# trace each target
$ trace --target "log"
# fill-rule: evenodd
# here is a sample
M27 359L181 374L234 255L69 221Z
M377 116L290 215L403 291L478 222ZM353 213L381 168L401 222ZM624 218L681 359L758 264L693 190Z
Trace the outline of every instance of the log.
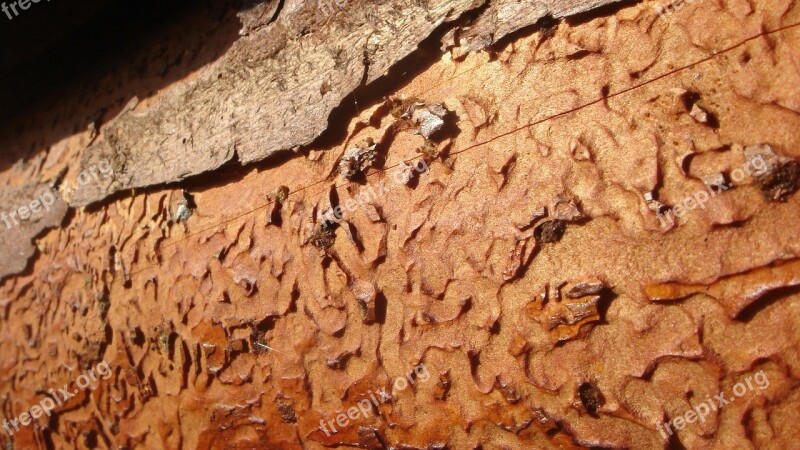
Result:
M354 447L375 449L608 448L793 448L800 416L800 252L798 210L800 95L796 62L800 5L765 2L616 3L554 0L547 2L452 0L376 2L337 0L200 4L164 21L125 53L108 59L0 126L2 147L28 150L5 153L0 168L0 243L6 257L0 263L0 399L3 448L317 449Z

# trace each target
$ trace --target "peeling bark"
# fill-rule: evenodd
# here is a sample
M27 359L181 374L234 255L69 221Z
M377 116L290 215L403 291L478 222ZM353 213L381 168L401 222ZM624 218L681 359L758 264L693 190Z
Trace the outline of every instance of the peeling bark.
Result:
M30 269L0 283L0 407L5 418L16 417L40 401L47 389L60 387L103 360L113 374L13 436L13 448L464 448L793 448L800 416L800 294L798 279L800 197L793 176L800 153L800 95L794 61L800 5L694 2L663 18L647 2L514 33L540 13L527 2L430 3L431 16L385 15L402 22L409 42L393 42L387 31L366 65L358 56L366 28L355 27L346 42L331 32L339 21L359 21L389 4L362 5L355 2L323 23L303 3L263 4L244 13L242 38L224 58L163 93L132 103L94 139L91 129L73 134L0 173L6 187L25 179L58 180L107 157L120 177L81 198L101 203L54 215L40 226L64 226L15 239L23 243L38 234ZM374 85L396 55L407 53L437 30L448 49L425 64L402 60L412 76L401 86ZM286 53L295 47L315 56L324 45L325 35L346 54L338 83L314 75ZM769 164L763 173L746 174L699 206L661 220L665 212L708 190L707 180L733 181L733 172L761 154ZM295 111L311 99L269 86L278 61L289 64L285 79L332 101ZM731 401L698 420L674 422L721 393ZM346 117L340 108L354 88L366 95L354 117ZM316 138L331 119L347 131ZM38 184L30 183L5 200L29 197ZM35 146L39 135L32 130L20 136L20 145ZM256 160L297 145L305 147L266 162ZM276 132L283 120L296 120L295 134ZM222 70L249 54L257 64ZM128 192L128 188L183 179L178 183ZM253 166L224 165L236 155ZM213 123L218 112L236 115Z
M422 5L412 1L379 3L352 1L347 6L347 13L325 17L314 2L288 2L275 23L258 24L258 19L246 24L247 36L235 44L225 57L198 79L170 93L156 105L143 111L127 111L103 128L99 142L87 150L82 165L88 166L102 159L112 160L118 175L113 184L84 191L71 202L78 207L101 200L117 191L178 181L219 167L235 157L242 165L262 160L278 152L309 145L326 129L330 112L359 86L371 83L409 54L438 27L482 6L485 2L477 0L436 0ZM468 44L466 51L478 51L509 33L534 23L546 15L562 17L591 9L613 0L585 2L571 0L533 6L517 1L494 2L479 18L474 31L486 46ZM266 5L259 14L260 20L273 17L277 10Z

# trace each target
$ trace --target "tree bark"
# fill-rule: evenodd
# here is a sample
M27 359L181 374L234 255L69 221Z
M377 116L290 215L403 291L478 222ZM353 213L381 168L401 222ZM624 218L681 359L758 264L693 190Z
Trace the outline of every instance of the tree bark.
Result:
M193 449L353 447L409 449L548 448L793 448L800 418L800 251L797 189L800 172L799 5L768 2L686 2L665 8L655 3L458 1L352 2L263 2L244 10L196 8L143 40L131 54L110 61L6 126L3 143L29 151L5 155L0 211L17 211L54 187L72 187L44 213L0 229L0 244L6 249L0 287L0 408L9 421L58 394L47 393L68 384L76 394L28 425L0 431L5 448L138 448ZM84 389L78 383L94 369L97 379Z

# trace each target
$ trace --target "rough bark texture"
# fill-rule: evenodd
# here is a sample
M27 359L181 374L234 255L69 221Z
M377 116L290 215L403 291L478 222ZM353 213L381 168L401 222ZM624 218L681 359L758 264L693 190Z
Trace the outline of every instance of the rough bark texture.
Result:
M67 200L73 206L85 206L120 191L177 181L215 169L233 160L246 164L262 160L280 151L296 150L311 143L326 130L331 112L358 87L373 82L410 53L439 26L464 16L467 12L481 10L476 23L463 38L462 53L480 50L510 33L536 22L546 15L562 17L591 9L615 0L558 0L534 5L513 0L489 3L481 0L440 0L421 3L412 0L389 2L354 1L347 3L347 13L337 12L333 4L321 8L319 1L295 0L285 3L272 0L259 4L243 13L242 39L236 42L224 56L196 78L174 87L155 103L148 103L137 110L140 101L135 96L119 114L105 125L83 154L81 170L107 160L113 165L115 177L105 182L88 185ZM24 251L13 261L0 265L0 277L21 271L32 252ZM41 229L32 229L20 236L24 242L36 236Z
M1 225L5 228L0 235L0 246L3 250L4 257L0 263L0 277L23 272L27 267L36 250L32 238L42 233L43 230L61 225L68 209L68 205L64 202L59 202L47 210L42 210L40 215L25 221L19 221L19 226L13 226L13 221L8 218L10 227L5 224ZM50 185L39 185L28 182L17 186L10 186L0 190L0 201L3 211L12 211L29 204L30 200L38 198L52 189Z
M246 37L236 43L219 63L196 79L166 95L159 103L141 112L127 111L106 126L99 142L87 150L83 165L87 166L103 158L113 161L118 174L113 183L85 190L72 201L78 207L99 200L120 190L149 186L182 179L215 169L234 158L244 164L262 160L276 153L311 144L327 128L330 112L360 85L372 83L410 53L439 26L490 3L484 0L434 0L419 2L410 0L389 2L348 1L346 13L327 15L317 1L297 0L286 2L285 11L277 11L278 0L273 0L257 8L261 21L278 15L279 21L272 26L255 19L244 28ZM516 0L495 2L483 13L478 32L479 41L488 44L549 14L557 17L574 14L614 1L552 1L533 6ZM471 45L471 50L480 50L486 45Z
M41 399L41 390L62 386L99 361L107 361L114 375L14 436L13 448L322 448L348 445L366 448L793 448L800 418L800 252L797 185L800 136L800 6L790 2L696 1L663 18L647 2L526 28L553 7L529 10L520 2L428 2L403 18L409 42L386 38L369 58L344 59L323 96L323 79L283 52L318 55L329 38L347 54L361 56L370 38L363 25L352 28L351 41L334 36L333 21L381 22L367 6L353 2L318 29L311 18L304 39L288 38L302 28L259 27L259 18L305 11L265 4L244 15L244 36L221 59L174 86L139 101L99 128L73 134L40 149L34 128L14 138L37 151L1 175L11 186L21 179L50 180L67 167L68 177L105 155L124 176L75 202L97 201L117 190L172 181L219 167L236 154L244 162L301 144L299 151L250 166L230 166L170 186L123 192L68 215L63 227L40 235L30 270L2 281L0 405L5 417L17 416ZM383 388L392 398L330 435L318 427ZM720 392L733 401L669 435L657 428ZM702 208L657 218L719 178L734 185L714 195ZM447 20L436 40L399 63L410 75L368 85ZM422 362L432 376L402 390L395 382ZM734 388L762 370L770 385L734 395ZM324 214L335 206L352 207L336 225L324 225ZM760 154L768 163L760 173L733 174ZM439 105L446 109L442 127L426 142L419 129L437 124ZM226 73L226 63L253 57L253 67ZM266 71L287 66L284 89ZM320 98L292 95L313 85ZM322 57L319 68L335 66L335 54Z

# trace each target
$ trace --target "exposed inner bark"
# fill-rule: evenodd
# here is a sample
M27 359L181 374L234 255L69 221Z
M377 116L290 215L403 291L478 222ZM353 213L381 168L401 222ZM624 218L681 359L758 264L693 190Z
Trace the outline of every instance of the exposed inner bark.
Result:
M800 415L800 318L797 171L800 94L796 63L800 9L795 4L693 2L661 18L650 3L614 7L567 20L544 19L578 12L576 3L532 7L529 2L423 2L363 4L354 0L327 18L315 4L288 1L255 4L241 14L243 36L230 46L227 24L204 38L222 57L132 104L113 88L140 59L103 78L92 106L123 111L60 138L36 135L70 108L40 112L41 123L7 139L32 151L3 172L2 211L19 208L54 181L68 180L108 159L116 175L88 182L67 199L74 205L97 203L68 211L66 204L0 235L1 244L26 250L27 271L4 261L0 298L1 407L5 418L19 417L45 395L105 360L112 374L2 441L8 448L465 448L792 448ZM143 60L170 60L174 44L157 36ZM695 421L686 414L720 394L731 401ZM197 12L176 30L207 26L210 17Z

